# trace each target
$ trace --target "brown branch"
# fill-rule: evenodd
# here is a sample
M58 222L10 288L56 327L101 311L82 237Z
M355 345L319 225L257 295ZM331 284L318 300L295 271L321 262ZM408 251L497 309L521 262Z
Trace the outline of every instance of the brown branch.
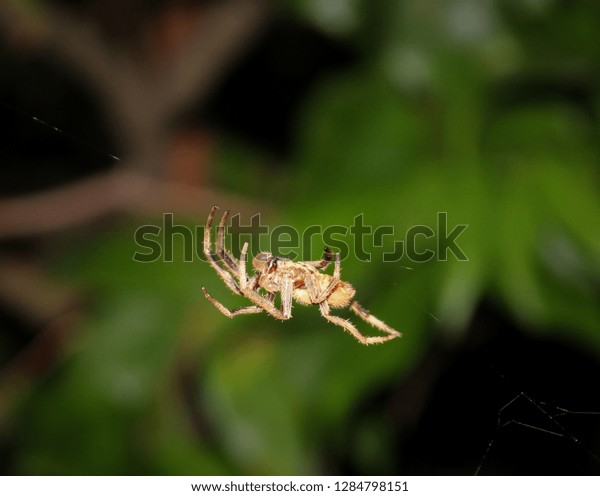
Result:
M237 210L254 212L261 209L259 205L210 188L198 188L147 177L126 169L118 169L53 190L24 197L0 200L0 239L39 235L62 230L88 223L111 213L126 212L143 215L159 215L165 212L174 212L191 218L204 217L210 206L216 203Z
M165 158L170 136L170 122L173 115L194 98L195 102L206 97L235 56L266 20L266 0L231 0L214 3L197 23L194 32L174 64L157 64L164 69L153 77L148 77L148 68L136 63L126 49L112 49L89 20L76 18L46 3L37 10L18 0L0 0L0 29L10 34L13 39L28 38L48 47L86 79L100 96L103 107L112 118L112 126L130 157L120 162L116 170L50 191L21 198L0 200L0 238L43 234L89 222L110 212L125 211L149 214L175 210L195 216L200 215L214 202L247 209L250 205L216 190L188 187L151 178L164 176Z
M118 51L105 42L90 20L75 18L59 8L47 4L40 10L25 9L17 0L0 0L0 29L12 34L12 38L27 37L49 47L79 74L84 75L87 81L103 99L109 111L116 119L116 128L126 130L135 123L134 128L149 129L154 124L164 128L171 116L193 99L196 105L205 100L214 86L239 52L260 29L267 19L267 5L265 0L230 0L226 2L217 2L197 20L194 33L173 64L157 64L164 69L153 75L148 73L148 68L136 62L134 57L125 50Z

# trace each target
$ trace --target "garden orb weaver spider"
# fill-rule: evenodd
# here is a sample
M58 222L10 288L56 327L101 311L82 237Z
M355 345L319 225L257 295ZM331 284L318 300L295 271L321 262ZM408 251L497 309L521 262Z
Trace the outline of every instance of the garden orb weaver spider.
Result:
M203 249L205 257L229 289L235 293L250 300L252 305L231 310L215 299L202 287L205 297L222 313L230 319L239 315L260 313L264 311L276 319L285 320L291 318L292 304L293 300L305 305L318 305L322 316L331 323L341 327L352 335L363 345L382 343L401 336L400 332L396 331L364 309L356 300L352 300L356 292L352 285L340 279L340 255L336 252L333 276L322 272L332 260L335 255L326 246L322 260L295 262L289 259L274 256L269 252L259 252L252 261L254 275L248 276L246 266L248 243L244 243L238 261L224 246L224 227L230 211L225 210L217 229L216 253L212 252L212 245L210 232L213 218L218 207L214 205L210 212L205 226ZM349 307L359 317L384 333L384 336L365 336L348 320L331 314L331 308ZM275 306L276 293L280 293L281 308Z

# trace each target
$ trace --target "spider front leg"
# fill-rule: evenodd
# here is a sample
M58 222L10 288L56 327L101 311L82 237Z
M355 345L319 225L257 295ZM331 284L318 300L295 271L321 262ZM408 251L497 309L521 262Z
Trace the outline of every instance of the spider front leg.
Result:
M224 247L224 229L225 223L228 217L230 212L229 210L225 210L222 217L218 227L217 236L216 250L219 257L223 262L225 266L234 276L237 275L238 265L237 261L233 255Z
M292 314L287 314L276 308L273 301L273 298L265 298L256 291L253 285L248 285L248 277L246 269L246 260L248 245L247 241L243 246L240 256L238 271L239 287L242 294L275 318L282 320L288 320Z
M205 257L230 290L237 294L241 295L242 294L232 274L219 265L217 256L211 251L211 244L210 231L213 217L218 207L215 204L211 209L205 227L203 249Z

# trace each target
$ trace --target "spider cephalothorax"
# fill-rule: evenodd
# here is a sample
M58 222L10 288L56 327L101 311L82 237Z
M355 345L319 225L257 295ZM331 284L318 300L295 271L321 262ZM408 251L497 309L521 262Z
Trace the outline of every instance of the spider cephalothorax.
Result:
M289 259L274 256L268 252L259 252L251 262L256 273L249 278L246 268L246 260L248 243L244 244L238 261L224 246L224 227L230 211L225 211L219 223L216 246L216 254L211 251L210 231L213 218L217 207L213 206L208 217L204 234L204 253L207 259L227 286L235 293L249 299L253 305L232 310L228 309L210 295L203 286L202 290L207 299L226 316L232 318L238 315L265 312L280 320L286 320L291 317L292 303L294 299L304 305L319 305L322 316L329 321L343 328L351 334L361 343L366 345L384 342L402 336L399 332L391 328L368 312L356 301L352 300L356 292L352 285L340 279L341 268L339 252L335 254L335 261L333 275L322 272L333 259L334 255L326 246L322 260L296 262ZM331 314L331 307L348 307L358 316L386 334L385 336L363 336L350 321ZM274 304L276 293L280 293L281 304L279 309Z

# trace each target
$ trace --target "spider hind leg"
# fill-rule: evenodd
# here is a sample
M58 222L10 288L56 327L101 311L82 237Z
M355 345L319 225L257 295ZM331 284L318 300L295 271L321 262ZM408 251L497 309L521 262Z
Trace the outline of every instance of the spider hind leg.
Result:
M351 310L362 319L374 327L380 330L389 335L386 340L391 339L402 336L403 334L390 327L381 320L374 316L367 310L363 307L355 300L350 306L350 310Z
M361 344L366 345L377 344L385 342L400 336L399 333L388 327L395 334L390 334L386 336L365 336L348 320L342 318L331 314L331 310L327 301L323 301L320 305L321 314L326 319L332 323L341 327L355 337Z

